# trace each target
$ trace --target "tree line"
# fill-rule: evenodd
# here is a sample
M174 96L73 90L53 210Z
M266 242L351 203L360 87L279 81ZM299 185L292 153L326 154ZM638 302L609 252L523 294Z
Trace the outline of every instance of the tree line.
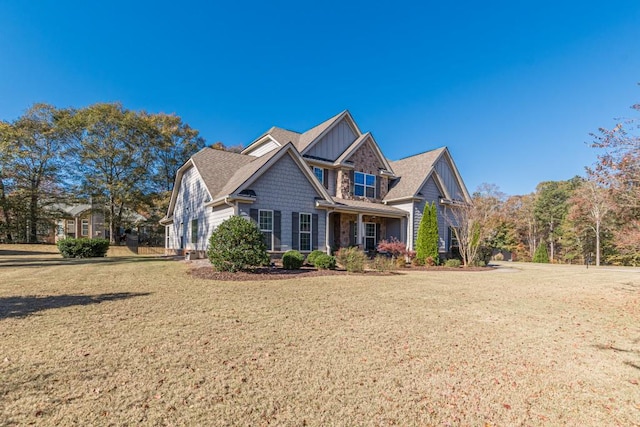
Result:
M144 214L153 225L165 214L177 169L205 144L204 138L175 114L151 113L126 109L120 103L98 103L84 108L59 108L46 104L34 104L23 115L12 121L0 121L0 241L13 242L37 242L42 231L52 227L53 212L51 207L58 203L73 203L99 200L105 211L110 239L114 242L127 210ZM222 143L216 143L213 148L226 149Z
M640 122L638 117L621 120L611 129L603 128L592 134L590 145L598 152L595 164L585 168L585 175L562 181L542 181L531 194L506 197L496 186L486 184L473 194L473 204L454 210L451 214L460 225L457 231L467 234L459 236L461 247L476 247L480 249L479 257L486 256L495 250L510 251L517 260L571 263L581 263L629 265L640 265ZM640 111L640 103L630 107L635 115Z

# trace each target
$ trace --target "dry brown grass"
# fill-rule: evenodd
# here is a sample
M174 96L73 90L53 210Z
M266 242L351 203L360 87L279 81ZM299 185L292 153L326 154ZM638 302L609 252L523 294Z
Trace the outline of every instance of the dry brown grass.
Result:
M515 264L515 269L483 272L411 272L394 276L338 276L259 282L218 282L190 277L187 263L144 257L73 261L50 254L6 255L7 246L0 246L0 425L27 424L50 425L482 425L640 425L640 273L633 269L603 269Z

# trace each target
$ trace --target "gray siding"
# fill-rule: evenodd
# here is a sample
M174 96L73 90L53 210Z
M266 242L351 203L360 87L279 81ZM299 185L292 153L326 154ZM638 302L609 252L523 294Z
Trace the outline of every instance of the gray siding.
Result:
M328 133L311 148L306 154L324 159L333 160L337 159L343 151L357 139L357 136L348 124L346 120L342 120Z
M256 194L256 201L251 204L239 204L239 214L249 219L250 209L265 209L281 211L281 250L285 251L291 249L292 238L291 221L292 212L318 214L318 249L325 250L325 211L315 209L315 197L320 196L288 153L280 159L255 182L249 186Z
M210 216L204 203L208 200L209 196L205 186L196 168L193 167L184 172L178 192L174 209L174 222L169 226L170 230L168 246L171 249L180 249L181 237L183 238L183 249L190 250L205 250L208 242L208 238L210 231ZM194 219L198 219L198 234L196 243L191 243L191 226Z
M433 177L430 177L420 191L425 198L424 200L414 203L413 220L413 242L416 241L419 225L423 215L424 208L427 203L435 202L437 207L439 236L440 244L440 251L444 252L448 251L447 244L447 225L443 215L443 207L439 202L441 193Z
M435 169L438 174L442 180L451 198L459 200L464 200L463 192L459 185L455 175L448 160L444 156L435 164Z

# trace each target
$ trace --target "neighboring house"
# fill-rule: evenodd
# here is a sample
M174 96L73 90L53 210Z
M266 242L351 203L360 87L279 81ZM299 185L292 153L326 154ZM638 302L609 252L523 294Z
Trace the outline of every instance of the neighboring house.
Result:
M54 232L42 239L49 243L54 243L60 240L68 237L77 238L109 238L109 225L105 218L105 208L89 204L53 204L48 209L54 219ZM146 218L135 212L127 210L123 216L123 222L137 226L144 222ZM120 235L124 235L124 229L119 231Z
M47 238L47 242L54 243L67 237L78 238L84 237L91 238L105 238L105 227L104 214L100 211L93 209L91 204L75 204L71 205L61 204L54 204L48 210L54 213L55 232Z
M442 216L444 206L455 201L470 201L470 196L447 148L440 148L393 162L386 159L371 132L362 133L349 112L345 111L303 133L299 133L274 127L248 145L240 154L205 148L194 155L178 170L167 216L160 221L165 226L166 252L171 255L192 252L204 257L210 234L224 220L233 215L241 215L255 222L263 233L269 252L275 255L291 249L307 252L316 249L328 252L337 248L357 245L367 251L374 250L380 240L394 237L413 248L425 202L435 202L439 205L440 251L445 255L452 250L452 235Z

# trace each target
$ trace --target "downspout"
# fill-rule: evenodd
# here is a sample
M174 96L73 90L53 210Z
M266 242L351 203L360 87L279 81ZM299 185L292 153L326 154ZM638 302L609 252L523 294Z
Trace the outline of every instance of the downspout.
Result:
M330 224L329 220L331 212L333 211L326 210L325 221L325 249L327 254L331 254L330 237Z

